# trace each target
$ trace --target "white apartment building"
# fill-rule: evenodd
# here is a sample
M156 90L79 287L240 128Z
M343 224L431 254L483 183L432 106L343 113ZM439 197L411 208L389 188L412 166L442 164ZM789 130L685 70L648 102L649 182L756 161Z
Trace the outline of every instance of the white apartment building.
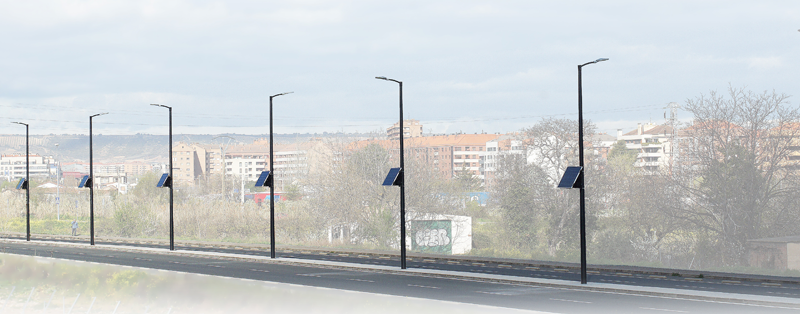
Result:
M485 147L485 153L482 160L483 166L481 170L483 182L485 186L490 186L494 178L498 160L502 154L522 154L524 149L521 141L517 139L513 134L504 134L497 138L486 142Z
M23 154L13 154L9 155L0 155L0 176L6 180L11 181L26 177L26 156ZM55 165L52 157L45 157L37 155L29 155L30 169L29 173L31 178L48 178L52 175L55 175Z
M673 128L667 124L659 125L649 123L638 125L636 130L623 134L620 130L616 139L625 141L627 149L638 151L637 159L634 166L650 171L656 171L666 169L670 166L674 152L673 143L672 139L674 135Z
M251 144L245 144L231 145L224 149L225 153L225 175L241 178L245 181L255 181L263 170L267 170L267 162L269 155L269 144L267 140L259 140Z

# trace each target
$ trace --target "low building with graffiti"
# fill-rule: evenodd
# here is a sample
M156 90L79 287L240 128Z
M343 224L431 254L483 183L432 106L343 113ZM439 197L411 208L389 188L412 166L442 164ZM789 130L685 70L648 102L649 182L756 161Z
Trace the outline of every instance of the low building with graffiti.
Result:
M409 213L409 223L407 237L411 245L410 250L417 252L453 255L470 253L472 246L472 218L468 216L445 215L433 214Z

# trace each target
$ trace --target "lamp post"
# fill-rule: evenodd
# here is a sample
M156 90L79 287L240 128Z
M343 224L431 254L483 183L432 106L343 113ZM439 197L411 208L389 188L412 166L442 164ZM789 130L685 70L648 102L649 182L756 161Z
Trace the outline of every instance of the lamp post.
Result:
M90 245L95 245L94 236L94 226L93 203L93 189L95 182L93 178L93 151L92 128L92 124L93 118L99 116L108 114L107 112L93 115L89 116L89 129L90 151L90 167L89 171L90 189Z
M29 177L30 168L29 155L29 125L25 123L19 122L11 122L13 123L23 125L26 127L26 177L27 187L25 188L26 192L26 241L30 241L31 237L30 226L30 186L31 188Z
M172 107L158 104L151 104L152 106L163 107L169 109L169 176L170 180L169 189L169 201L170 205L169 209L170 233L170 249L171 251L175 250L174 245L174 231L173 208L173 196L175 180L173 176L173 158L172 129Z
M274 212L274 178L273 181L270 185L270 254L271 258L276 258L275 249L275 225L274 221L275 217ZM269 162L270 170L270 174L275 177L274 173L273 132L273 98L276 97L293 93L294 92L287 92L270 96L269 110L270 124L270 158Z
M400 171L399 176L403 179L399 185L400 191L400 225L401 233L400 237L401 261L401 269L406 269L406 237L405 202L404 158L404 139L403 116L403 83L400 81L384 77L375 77L377 79L395 82L399 84L399 122L400 158Z
M584 149L583 119L582 112L582 67L587 65L609 60L608 58L599 58L599 59L579 65L578 66L578 96L579 150L579 161L581 169L581 175L584 179L580 187L580 234L581 256L581 284L587 284L587 261L586 244L585 201L585 184Z

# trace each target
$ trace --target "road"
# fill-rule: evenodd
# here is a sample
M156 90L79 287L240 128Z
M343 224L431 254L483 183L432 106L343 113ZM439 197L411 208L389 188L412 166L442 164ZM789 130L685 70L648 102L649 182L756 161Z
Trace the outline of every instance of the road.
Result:
M589 282L606 283L638 286L732 293L780 297L800 298L800 282L795 278L788 280L748 280L731 273L729 278L701 278L685 276L680 277L662 273L656 274L622 270L594 270L590 269L588 277ZM533 266L527 264L496 262L488 260L458 262L443 256L443 258L409 258L406 265L410 268L415 268L514 276L529 278L542 278L573 281L580 282L580 276L578 269L544 264L537 264ZM295 258L307 260L334 261L358 264L399 266L399 259L396 255L325 251L296 249L291 251L278 250L278 258ZM253 256L269 256L268 250L244 246L226 245L188 245L177 241L175 246L177 250L239 254ZM97 239L96 244L132 246L167 249L169 245L156 242L135 242L119 243ZM84 243L78 240L68 238L54 240L69 243ZM18 235L13 239L25 239ZM769 278L763 275L758 278Z
M464 280L397 273L347 270L297 263L298 259L282 255L278 262L268 260L226 260L204 253L180 254L163 250L149 254L140 250L128 252L115 248L77 246L7 240L0 244L4 253L43 256L64 259L192 273L235 278L241 278L272 282L401 296L556 313L764 313L798 313L797 309L778 306L752 305L702 301L679 298L633 295L629 294L546 287L527 284L510 284L473 280ZM457 269L461 268L476 271L481 267L460 265L448 265ZM409 267L428 267L430 263L419 261ZM329 257L319 257L319 259L340 259L346 256ZM544 272L531 270L528 274L539 274ZM370 261L374 262L392 264L392 261ZM602 279L603 275L594 275L594 280Z

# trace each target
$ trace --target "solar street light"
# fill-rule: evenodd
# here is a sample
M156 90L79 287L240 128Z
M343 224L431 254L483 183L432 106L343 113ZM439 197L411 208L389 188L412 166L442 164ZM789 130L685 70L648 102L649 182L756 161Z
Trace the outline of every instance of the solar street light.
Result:
M170 205L169 209L170 227L170 249L171 251L175 249L174 244L174 232L173 199L174 189L172 180L173 176L173 159L172 155L173 151L172 136L172 107L164 105L158 104L151 104L151 106L154 106L166 108L169 110L169 171L162 176L163 182L159 182L160 186L157 187L169 187L169 201Z
M19 122L13 122L11 123L23 125L26 127L26 176L24 179L24 184L21 180L20 185L24 185L26 192L26 241L30 241L30 190L28 187L28 183L30 179L30 163L29 159L30 155L29 150L29 125L25 123Z
M94 229L93 196L93 152L92 123L94 117L100 116L108 114L109 112L92 115L89 118L89 126L90 156L90 160L89 167L90 165L88 179L82 181L90 190L90 245L95 245L94 236Z
M405 186L403 180L403 175L402 171L404 168L404 143L403 110L403 83L400 81L382 76L374 78L382 80L395 82L399 84L399 132L400 154L400 168L392 168L397 170L397 177L394 179L401 178L397 185L400 187L400 220L401 218L400 227L401 231L400 238L401 260L401 269L406 269L406 232L405 197Z
M273 98L293 93L294 92L286 92L269 96L270 138L269 142L270 144L269 164L270 170L266 173L265 181L261 184L266 184L269 180L270 194L270 258L276 258L275 241L275 217L274 194L274 180L272 179L274 172L274 151L273 128ZM264 175L263 171L261 175Z
M579 154L580 164L579 177L581 182L580 191L580 232L581 254L581 284L587 284L587 261L586 244L585 191L585 187L583 184L585 166L584 163L584 141L583 126L582 103L582 67L587 65L609 60L608 58L601 58L588 62L578 66L578 110Z

